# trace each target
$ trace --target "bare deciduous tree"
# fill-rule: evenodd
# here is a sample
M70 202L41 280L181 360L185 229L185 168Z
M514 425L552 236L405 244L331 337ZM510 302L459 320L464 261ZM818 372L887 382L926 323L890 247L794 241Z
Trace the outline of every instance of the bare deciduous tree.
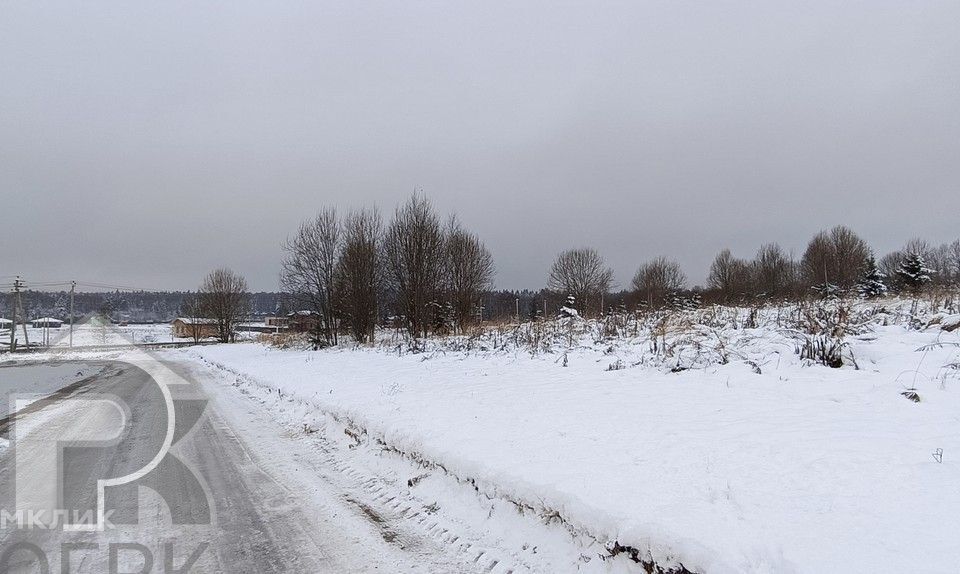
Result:
M709 288L719 291L724 298L731 296L732 272L734 257L729 249L723 249L717 255L711 264L707 280L707 284Z
M335 305L336 271L342 245L342 227L335 208L326 208L321 210L314 219L303 222L294 237L288 239L283 246L285 256L282 262L280 278L281 288L303 309L316 313L319 319L315 336L318 342L321 337L326 344L337 344L337 335Z
M794 263L775 242L761 246L752 264L754 290L757 295L763 294L767 297L777 298L788 295L792 290L794 279Z
M632 285L641 300L645 301L652 306L664 305L669 296L683 289L686 284L686 277L679 264L664 257L659 257L640 266L633 278Z
M384 247L386 268L386 281L392 292L398 311L404 315L408 330L413 337L422 337L428 334L430 314L429 305L436 302L442 286L444 254L444 235L440 221L429 201L416 192L406 203L398 207L386 234Z
M918 237L914 237L907 241L901 251L907 254L914 254L923 257L925 260L930 258L933 248L929 242L922 238Z
M599 309L600 296L608 292L613 278L613 271L605 265L603 258L593 248L581 248L566 251L558 255L551 268L548 287L565 295L573 295L576 305L585 313L589 313L591 303Z
M708 286L718 291L723 301L729 301L743 296L751 290L751 276L749 264L741 259L735 258L728 249L723 249L715 258L711 265L708 277Z
M905 258L905 253L899 250L886 254L878 263L878 267L881 273L886 277L889 287L895 290L899 290L902 286L898 279L898 273L901 264Z
M833 247L828 234L824 231L820 231L808 244L801 261L801 267L804 278L808 285L813 285L830 282L832 277L835 279L834 274L835 260L833 252Z
M479 307L482 292L490 287L494 272L494 266L492 256L483 243L477 236L463 229L455 218L451 218L446 234L446 269L445 276L447 287L447 293L451 303L456 327L462 330L476 315L475 310Z
M355 340L362 343L373 341L378 315L378 304L382 281L382 263L380 251L382 240L382 220L379 212L375 209L357 211L347 216L343 224L344 236L343 246L337 266L337 293L339 301L338 308L340 314Z
M837 226L829 232L822 231L811 240L801 261L802 274L808 285L831 284L844 289L849 289L855 286L871 253L869 246L851 230L843 226Z
M831 230L830 236L834 246L837 268L838 285L846 289L855 286L860 278L872 252L868 244L854 232L845 226L837 226Z
M735 259L732 264L731 268L731 272L733 291L739 299L750 295L754 295L758 292L754 286L754 275L751 263L741 259Z
M221 268L210 272L204 279L199 290L200 308L204 317L215 321L220 341L225 343L234 341L237 325L247 317L250 307L250 299L246 280L240 275L227 268Z
M951 253L951 245L945 243L936 247L930 248L925 260L926 266L932 270L932 282L937 285L950 285L953 281L953 263Z
M949 244L947 250L947 259L951 277L951 283L955 285L960 284L960 239L958 239Z

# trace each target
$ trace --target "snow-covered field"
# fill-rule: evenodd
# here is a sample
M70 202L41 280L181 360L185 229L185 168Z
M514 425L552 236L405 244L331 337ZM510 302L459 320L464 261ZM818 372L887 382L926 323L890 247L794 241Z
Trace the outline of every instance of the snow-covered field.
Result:
M174 338L170 323L117 325L100 323L96 317L87 322L74 326L73 343L74 347L102 346L153 343L182 342L193 342L192 338ZM58 329L27 328L27 334L31 345L48 343L53 348L64 348L70 346L70 330L67 324ZM9 330L0 330L0 347L9 342ZM16 336L19 344L23 346L24 338L22 327L18 326ZM244 332L237 335L242 339L255 339L257 333Z
M74 326L73 341L74 346L122 345L133 343L147 343L181 341L187 341L190 339L177 339L172 336L171 326L165 323L151 324L136 324L124 326L98 323L95 319L88 322ZM58 329L47 329L27 327L27 335L31 344L43 344L47 339L52 347L68 347L70 342L68 324ZM9 342L9 330L2 330L0 334L0 345ZM18 326L16 336L20 345L25 342L22 327Z
M639 324L616 326L586 323L555 326L547 333L504 329L476 337L433 342L413 353L405 343L385 341L374 348L341 348L318 351L280 350L253 343L189 349L182 352L225 370L233 383L268 401L279 418L309 426L321 418L334 418L361 442L394 450L428 467L474 483L485 496L508 501L597 541L637 550L637 557L701 572L957 572L960 563L960 391L957 366L960 331L942 331L956 316L924 314L893 303L827 316L796 309L768 309L753 317L748 310L711 310ZM841 323L843 368L831 368L800 356L818 329L833 333ZM902 395L913 388L919 403Z

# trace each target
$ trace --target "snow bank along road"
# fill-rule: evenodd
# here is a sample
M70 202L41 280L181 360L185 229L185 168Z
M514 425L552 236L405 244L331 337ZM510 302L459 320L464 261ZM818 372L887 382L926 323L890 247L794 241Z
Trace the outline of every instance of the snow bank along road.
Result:
M328 425L332 417L356 438L357 449L384 448L421 463L430 476L411 489L422 494L439 475L451 475L493 500L506 500L526 513L581 534L580 557L557 563L557 572L608 571L625 558L598 559L613 543L639 550L658 564L711 573L960 572L960 395L958 331L881 324L874 327L846 340L857 364L834 368L803 361L796 350L794 335L776 327L734 328L719 333L730 360L675 372L673 364L650 363L649 341L615 340L595 343L590 334L557 352L532 354L523 348L438 347L422 353L383 348L338 348L314 352L276 349L256 344L214 346L183 352L219 366L244 390L293 424ZM697 340L685 347L702 355L719 344ZM902 394L913 388L921 400L914 403Z
M163 362L186 383L172 393L177 424L172 448L162 462L136 483L105 488L104 507L111 510L107 529L92 531L71 531L51 522L52 514L35 513L36 522L28 522L24 508L41 508L50 495L74 522L97 515L79 512L98 508L97 480L126 476L148 465L163 448L169 421L164 394L143 367L103 358L95 362L76 361L0 367L0 383L46 394L56 385L61 390L14 413L0 414L0 505L8 514L0 534L1 572L9 572L201 572L443 572L508 571L504 563L476 556L454 531L432 517L436 509L420 507L386 487L381 479L340 457L339 448L311 432L292 432L263 414L259 404L242 396L235 388L209 382L220 375L196 364ZM51 472L46 449L66 437L79 441L60 451L60 470ZM393 502L404 502L403 512L421 515L421 520L395 520ZM56 471L63 474L61 494L50 478ZM109 403L122 405L123 417Z

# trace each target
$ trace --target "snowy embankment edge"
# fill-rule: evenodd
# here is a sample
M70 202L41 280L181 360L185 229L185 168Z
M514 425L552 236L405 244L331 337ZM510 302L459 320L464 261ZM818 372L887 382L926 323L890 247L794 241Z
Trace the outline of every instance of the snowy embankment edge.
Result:
M392 433L382 428L363 413L294 394L284 395L281 389L267 381L206 357L196 350L183 351L208 366L235 378L234 386L242 385L260 390L264 404L268 398L273 401L272 407L284 414L297 414L300 418L296 424L308 425L308 415L318 415L328 418L342 427L344 434L359 445L365 441L399 456L424 469L440 471L460 484L471 488L480 496L488 500L498 500L511 504L522 515L532 514L547 524L559 524L573 536L593 540L608 553L600 558L609 559L620 555L640 565L648 572L677 573L710 572L736 572L735 566L722 563L719 553L691 539L665 536L654 522L647 522L642 532L635 528L624 531L610 518L603 524L604 511L592 508L573 497L556 492L550 493L517 477L510 477L509 485L485 475L478 461L450 455L429 453L418 447L415 438L401 433ZM595 520L583 519L592 515Z

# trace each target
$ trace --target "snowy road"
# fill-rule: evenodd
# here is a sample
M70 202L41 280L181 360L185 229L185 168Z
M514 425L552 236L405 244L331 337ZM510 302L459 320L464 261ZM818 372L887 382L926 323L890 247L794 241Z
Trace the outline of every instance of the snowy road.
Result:
M113 527L98 531L72 532L59 528L28 528L29 524L7 524L0 532L1 572L157 572L188 567L190 572L455 572L471 570L462 562L451 558L438 541L387 522L353 493L344 491L316 461L316 453L258 410L257 405L232 390L207 382L198 367L183 363L168 365L191 384L176 391L177 436L168 459L141 479L140 488L130 484L106 488L105 504L114 511L109 519ZM42 505L46 496L58 496L56 508L97 509L97 480L123 476L148 465L162 448L169 421L161 392L144 369L113 362L96 375L73 384L56 395L0 422L0 433L5 439L13 429L15 438L0 456L1 507L9 511ZM61 455L62 493L49 492L51 469L45 461L45 446L68 437L86 446ZM104 439L117 413L106 407L105 396L126 407L125 427L113 441Z

